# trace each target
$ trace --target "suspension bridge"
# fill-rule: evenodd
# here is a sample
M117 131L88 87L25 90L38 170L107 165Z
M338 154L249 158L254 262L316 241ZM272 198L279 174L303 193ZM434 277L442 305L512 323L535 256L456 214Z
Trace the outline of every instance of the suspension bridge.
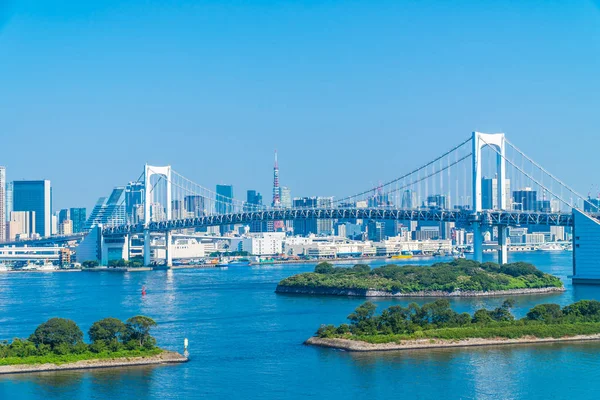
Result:
M260 222L324 219L343 220L347 219L413 221L428 221L457 224L473 232L474 259L482 260L483 233L492 229L497 230L498 244L498 262L507 262L507 245L508 227L541 225L573 227L574 277L584 279L600 274L600 267L595 267L594 257L600 255L600 225L597 221L598 205L589 201L521 151L501 133L474 133L443 154L406 173L378 185L315 207L288 207L253 204L220 194L194 182L173 170L170 166L146 166L137 181L144 191L140 196L141 205L136 212L121 216L98 228L98 253L104 261L106 254L101 248L107 243L134 234L144 235L144 260L147 265L151 264L150 234L164 234L166 238L166 264L171 265L171 233L186 229Z

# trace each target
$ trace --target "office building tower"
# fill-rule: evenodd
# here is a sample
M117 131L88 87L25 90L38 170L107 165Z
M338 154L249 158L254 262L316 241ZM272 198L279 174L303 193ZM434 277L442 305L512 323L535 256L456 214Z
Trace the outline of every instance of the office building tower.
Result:
M207 211L205 208L205 197L198 195L189 195L184 198L184 207L187 213L188 217L195 218L201 217L206 215Z
M287 187L281 187L280 190L280 204L282 208L291 208L292 206L291 190Z
M333 220L329 219L317 219L317 234L329 235L333 234ZM333 197L317 197L317 208L333 208Z
M598 198L592 198L588 195L588 199L584 201L584 212L595 213L600 213L600 197Z
M7 241L14 241L20 239L31 238L35 233L35 212L31 211L12 211L9 217L9 221L7 224Z
M72 222L72 233L80 233L85 231L86 215L86 208L70 208L70 218Z
M125 210L127 217L128 223L137 223L142 222L139 216L139 205L143 208L145 191L144 188L144 183L140 182L129 182L125 190Z
M427 197L427 203L426 205L431 208L444 209L446 209L447 205L446 196L444 195L437 194L435 195L431 195Z
M258 211L263 208L262 199L262 195L255 190L247 190L247 197L245 205L245 211ZM263 232L267 231L268 227L266 222L260 221L253 221L249 223L250 232L252 233Z
M516 191L513 191L513 209L521 211L535 211L538 205L537 200L537 191L536 191L529 187Z
M293 221L293 230L295 235L307 236L311 234L317 234L318 231L317 226L317 219L312 218L310 219L297 219ZM317 197L305 197L301 198L293 198L293 208L317 208Z
M51 184L49 180L40 180L36 181L13 181L13 211L31 211L35 212L35 232L42 237L51 236L52 218L51 212L52 204Z
M6 211L5 216L8 221L10 217L10 214L13 210L13 183L11 182L7 182L6 187L6 208L5 206Z
M367 225L368 239L372 241L379 242L385 240L385 223L381 221L369 220Z
M417 195L413 190L405 190L403 193L402 197L401 206L403 209L413 209L418 208L418 204Z
M6 211L7 213L6 198L6 189L7 185L6 180L6 170L4 166L0 166L0 243L6 241L6 224L7 218Z
M67 220L70 220L70 210L68 209L63 209L59 211L58 216L58 223L59 225L63 223Z
M216 185L216 212L219 214L227 214L233 212L233 185Z
M498 193L497 178L482 178L482 209L486 209L495 210L499 209L498 204ZM503 209L509 210L511 209L510 188L510 180L505 178L505 204Z
M60 223L58 227L58 234L61 235L71 235L73 232L73 223L72 221L67 219Z

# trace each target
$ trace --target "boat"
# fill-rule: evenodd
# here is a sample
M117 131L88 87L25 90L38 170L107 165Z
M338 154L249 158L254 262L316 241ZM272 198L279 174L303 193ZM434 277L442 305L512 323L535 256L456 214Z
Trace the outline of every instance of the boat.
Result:
M0 272L6 272L11 270L12 269L8 266L2 263L1 265L0 263Z
M561 245L554 243L547 243L539 246L538 250L541 251L563 251L563 247Z
M59 269L59 268L50 262L47 262L42 265L37 267L36 270L41 271L54 271Z

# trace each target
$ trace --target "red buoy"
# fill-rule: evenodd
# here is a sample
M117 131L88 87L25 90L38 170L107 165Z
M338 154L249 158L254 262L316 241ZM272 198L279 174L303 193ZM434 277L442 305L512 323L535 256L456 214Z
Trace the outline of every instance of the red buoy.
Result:
M142 296L145 296L146 294L146 289L144 285L142 288Z

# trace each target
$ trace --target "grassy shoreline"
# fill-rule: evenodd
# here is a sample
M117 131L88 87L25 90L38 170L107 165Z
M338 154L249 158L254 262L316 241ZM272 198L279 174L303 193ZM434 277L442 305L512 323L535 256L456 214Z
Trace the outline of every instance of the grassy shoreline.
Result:
M431 296L475 296L491 294L502 294L535 292L536 290L563 291L564 287L560 279L537 269L533 265L525 263L516 263L501 265L494 263L481 263L470 260L459 259L448 263L438 263L431 266L409 266L387 265L372 269L368 265L358 264L351 268L336 267L327 263L319 263L313 272L298 274L280 281L275 292L281 293L371 296Z
M99 353L87 352L79 354L68 354L64 355L50 354L42 356L12 357L0 358L0 366L23 365L31 365L48 364L61 365L80 361L101 360L111 360L120 358L147 357L155 356L164 352L165 350L158 348L147 350L123 350L115 352L103 352Z

